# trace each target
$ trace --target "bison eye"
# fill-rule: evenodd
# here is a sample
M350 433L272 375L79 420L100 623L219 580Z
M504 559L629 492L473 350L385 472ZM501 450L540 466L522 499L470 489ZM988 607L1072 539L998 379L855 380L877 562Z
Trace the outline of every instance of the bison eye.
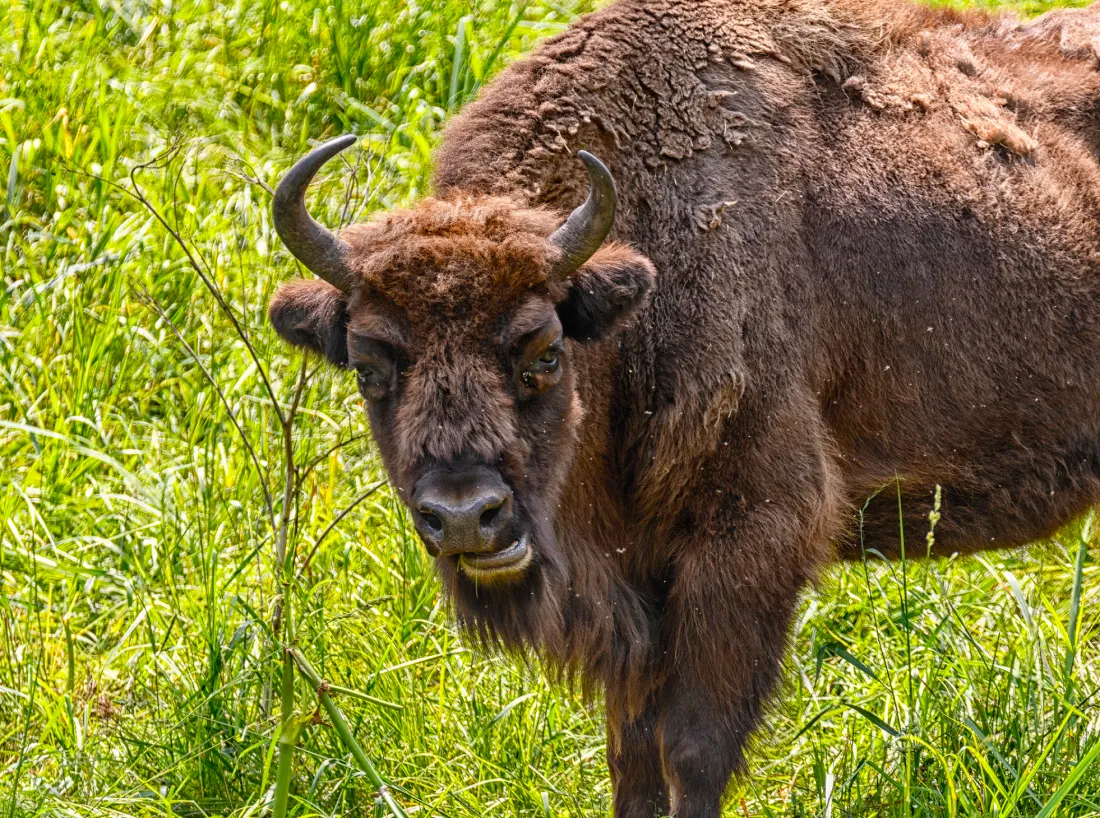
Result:
M364 399L371 402L383 400L393 388L398 366L398 359L392 346L378 340L349 332L349 367L356 371L358 388Z
M525 388L536 392L543 392L548 390L556 384L560 378L560 355L561 349L557 343L548 348L534 361L523 370L520 376L520 381Z
M359 365L357 369L357 381L360 394L368 401L377 401L385 398L389 391L391 379L385 369Z

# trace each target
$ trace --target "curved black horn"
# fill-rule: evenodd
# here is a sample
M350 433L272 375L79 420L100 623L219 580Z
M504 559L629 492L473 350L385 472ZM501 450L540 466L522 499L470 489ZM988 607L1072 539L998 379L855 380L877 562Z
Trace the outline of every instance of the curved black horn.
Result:
M575 271L598 250L613 226L615 215L617 198L614 180L605 165L593 155L583 150L578 152L578 156L585 165L590 179L590 192L585 203L572 212L564 224L550 236L549 240L561 250L561 256L554 269L556 275L567 275Z
M346 135L329 141L313 150L293 165L280 181L275 191L272 208L274 227L288 250L306 267L316 275L344 292L350 289L352 277L346 263L348 246L327 229L315 221L306 210L304 198L308 185L323 164L355 142L357 137L353 135Z

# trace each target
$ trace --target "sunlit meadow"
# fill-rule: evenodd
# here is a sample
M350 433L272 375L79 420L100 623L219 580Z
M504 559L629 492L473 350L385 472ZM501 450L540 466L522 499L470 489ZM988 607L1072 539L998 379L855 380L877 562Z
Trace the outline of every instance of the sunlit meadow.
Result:
M352 381L286 350L266 324L265 303L280 281L302 274L276 240L268 218L271 187L291 161L317 140L349 131L364 137L314 188L314 211L329 224L347 223L424 194L439 127L496 71L591 7L589 0L260 2L86 0L70 3L13 1L0 6L0 816L260 816L275 811L281 726L283 641L290 639L327 682L354 738L409 816L581 816L610 814L601 705L549 683L536 666L472 651L451 624L430 564L380 471ZM808 597L797 621L786 685L752 753L751 773L731 790L728 816L1100 816L1100 574L1092 519L1031 550L955 561L858 564L833 570ZM289 781L289 815L373 816L377 790L304 677L291 690L298 744ZM934 519L925 530L905 532L910 555L923 554ZM283 576L286 617L274 619Z

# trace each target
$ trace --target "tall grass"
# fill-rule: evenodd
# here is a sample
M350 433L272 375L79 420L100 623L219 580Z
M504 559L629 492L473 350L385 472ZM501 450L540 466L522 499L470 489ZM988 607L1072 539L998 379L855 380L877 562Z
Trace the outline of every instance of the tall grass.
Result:
M278 577L273 557L283 512L293 566L290 598L296 647L330 686L352 733L410 815L600 815L609 805L601 709L547 683L536 668L472 653L452 629L431 570L370 447L354 384L319 367L306 371L265 326L264 305L279 282L297 273L268 223L269 190L283 169L316 139L352 130L364 136L361 149L315 188L313 209L333 225L422 195L438 128L496 69L588 8L587 0L461 3L350 2L44 2L0 6L0 667L0 816L259 815L272 808L279 742L279 639L271 632ZM809 595L798 620L785 690L753 753L752 775L731 791L730 816L1100 816L1098 570L1085 544L1094 540L1091 524L1030 552L939 563L866 564L836 569ZM293 689L301 729L289 807L296 816L373 814L377 788L339 738L307 679ZM285 503L286 459L280 414L293 402L301 381L293 449L295 490ZM242 327L238 333L201 278L222 294ZM922 532L906 532L912 556L922 551Z

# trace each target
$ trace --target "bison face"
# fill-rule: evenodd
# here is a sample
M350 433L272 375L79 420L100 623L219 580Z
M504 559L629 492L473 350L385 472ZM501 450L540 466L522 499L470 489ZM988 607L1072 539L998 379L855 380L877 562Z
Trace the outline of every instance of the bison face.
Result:
M465 318L441 312L438 320L362 291L350 297L346 333L347 367L356 373L375 437L391 479L408 507L424 545L450 581L470 580L482 586L518 582L535 566L559 559L551 519L572 457L582 413L575 394L570 353L554 303L544 295L532 292L495 320L477 321L467 308ZM462 298L468 308L477 298Z
M300 199L312 171L295 181L295 166L276 194L276 226L290 250L327 281L300 281L285 285L271 302L270 317L277 331L291 343L320 353L355 374L389 476L411 512L420 535L454 593L466 586L517 586L541 574L564 577L568 568L553 524L576 447L583 411L575 385L575 360L581 345L605 336L639 305L653 282L650 262L624 245L602 245L610 220L590 236L594 192L561 229L557 215L506 199L482 196L427 199L411 210L388 213L332 236L306 215ZM331 146L323 146L298 164L313 160ZM298 185L288 194L288 180Z

